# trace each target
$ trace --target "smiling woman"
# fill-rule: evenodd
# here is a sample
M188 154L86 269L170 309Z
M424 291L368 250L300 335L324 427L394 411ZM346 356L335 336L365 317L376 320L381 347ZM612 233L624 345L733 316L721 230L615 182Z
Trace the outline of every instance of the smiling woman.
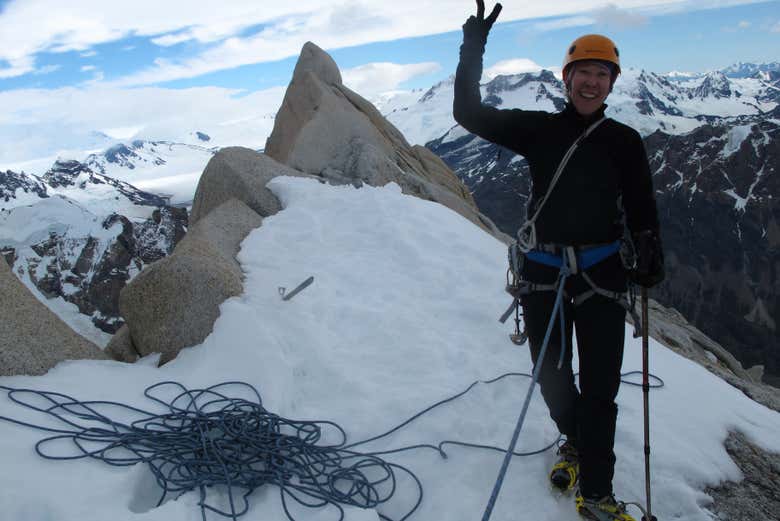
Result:
M566 440L548 477L552 485L562 491L576 490L576 511L592 521L636 521L613 496L614 445L618 414L615 400L619 390L626 314L634 312L629 282L649 289L664 279L663 255L659 234L659 224L650 170L640 135L633 129L605 116L605 101L620 70L617 46L602 35L583 35L567 47L562 71L569 101L560 112L550 113L542 110L500 109L482 103L479 82L482 72L482 58L489 33L502 7L498 3L486 18L483 0L477 0L477 13L463 24L463 41L455 80L453 118L470 132L526 158L533 186L525 222L518 231L511 255L519 258L512 285L507 290L521 307L536 377L551 417ZM488 519L509 461L505 459L483 520ZM575 327L579 362L579 386L575 385L573 361ZM633 243L637 253L630 261L620 253L622 242ZM524 408L512 441L517 440L525 413ZM528 405L534 386L530 387L525 401ZM626 229L630 231L630 239L623 238Z

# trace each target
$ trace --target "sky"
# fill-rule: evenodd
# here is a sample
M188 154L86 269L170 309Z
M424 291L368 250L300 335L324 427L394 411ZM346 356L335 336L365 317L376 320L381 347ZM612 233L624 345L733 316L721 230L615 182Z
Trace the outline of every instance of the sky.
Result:
M52 139L60 140L60 149L89 147L91 133L98 132L119 140L135 137L174 139L176 134L228 126L237 120L267 117L276 112L303 43L312 41L333 55L342 72L345 84L368 98L397 89L426 88L454 73L463 21L477 9L470 0L411 1L353 0L302 0L295 2L224 1L217 10L212 2L183 0L116 2L93 0L0 0L0 161L0 166L52 153ZM608 3L600 1L549 0L544 2L507 1L491 34L485 58L486 68L509 73L546 68L557 71L568 43L585 32L600 32L613 37L621 51L624 66L660 72L679 71L705 72L740 62L775 62L780 44L780 1L730 0L618 0Z
M148 386L164 381L175 381L193 390L229 381L242 381L256 387L267 410L288 419L333 421L345 429L350 443L364 440L389 430L430 405L463 391L473 382L490 380L509 373L530 373L529 349L512 344L508 337L514 325L496 320L510 302L505 290L506 245L440 204L404 195L395 183L380 187L329 186L311 179L278 177L268 184L284 207L246 237L237 258L245 275L243 294L223 302L211 336L158 369L154 354L132 365L111 361L67 361L42 376L0 377L0 387L57 391L81 400L110 400L158 413L165 411L142 395ZM711 521L711 500L704 487L743 477L722 444L730 430L738 430L764 449L780 452L780 414L761 406L702 367L649 339L650 371L664 381L664 387L650 391L653 514L662 520ZM154 507L160 493L147 466L115 467L94 459L47 461L35 454L35 442L51 434L0 420L0 502L5 520L38 521L45 519L92 521L189 521L201 518L196 491ZM452 440L507 447L530 383L528 376L512 375L490 384L480 383L461 398L429 412L389 437L355 448L363 453ZM409 520L474 521L482 516L504 455L498 452L446 444L447 460L429 448L383 456L388 462L406 467L421 479L423 503ZM512 459L491 521L530 519L541 521L580 521L571 495L552 494L546 478L556 456L551 449L537 455ZM641 387L622 384L618 397L615 492L620 500L644 502L643 397ZM516 449L528 453L554 443L558 433L536 388ZM276 486L266 485L249 496L250 511L240 521L281 521L285 519ZM397 491L378 511L398 521L418 500L418 488L399 470ZM15 403L0 389L0 416L55 428L68 427ZM641 370L641 339L633 339L627 324L623 373ZM336 521L336 510L294 508L298 520ZM315 282L289 301L281 301L278 287L293 288L311 275ZM114 407L94 405L110 419L129 422L140 416ZM380 521L376 511L348 508L344 521ZM50 455L77 455L74 445L65 439L44 447ZM211 505L227 506L225 490L215 486L206 493ZM338 441L332 431L326 429L320 446ZM249 397L236 387L225 387L229 397ZM627 374L623 380L639 384L641 377ZM40 404L30 393L14 396ZM96 425L69 414L69 420ZM157 395L172 398L170 387ZM208 514L209 521L226 518Z

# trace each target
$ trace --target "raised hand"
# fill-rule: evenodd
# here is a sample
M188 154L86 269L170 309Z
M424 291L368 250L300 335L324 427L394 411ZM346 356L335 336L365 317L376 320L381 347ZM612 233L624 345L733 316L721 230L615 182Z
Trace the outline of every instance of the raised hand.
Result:
M485 7L483 0L476 0L477 4L477 15L469 17L463 26L464 44L474 44L485 45L488 34L502 9L502 5L497 3L487 18L484 17Z

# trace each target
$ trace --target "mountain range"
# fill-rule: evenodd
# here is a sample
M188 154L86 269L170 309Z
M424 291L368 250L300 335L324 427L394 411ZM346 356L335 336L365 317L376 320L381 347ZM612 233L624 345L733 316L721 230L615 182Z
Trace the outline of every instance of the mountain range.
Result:
M652 295L662 303L676 308L692 323L729 349L745 366L764 365L767 382L780 375L780 343L775 322L780 313L780 280L777 273L780 213L776 202L780 189L774 170L778 162L778 135L780 92L777 64L742 64L701 75L665 75L639 70L626 70L608 100L607 115L635 127L643 136L654 175L668 265L668 279ZM21 279L52 305L51 297L69 302L104 332L113 333L120 324L116 302L119 290L146 264L168 254L186 230L186 210L201 172L214 152L206 133L198 130L190 142L138 141L117 144L103 152L75 160L59 160L46 173L0 172L0 248ZM428 89L382 96L373 103L412 143L424 144L444 159L471 190L480 209L510 236L523 220L530 187L525 159L465 132L452 120L452 77ZM533 73L498 76L482 84L483 102L501 108L511 107L555 111L566 104L562 84L550 70Z

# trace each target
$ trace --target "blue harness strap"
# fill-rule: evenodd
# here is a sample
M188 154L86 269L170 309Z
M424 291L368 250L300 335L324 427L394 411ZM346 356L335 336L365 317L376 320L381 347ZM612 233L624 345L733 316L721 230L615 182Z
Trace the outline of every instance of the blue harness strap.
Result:
M615 241L611 243L582 250L577 252L577 263L579 268L584 270L589 268L618 252L620 248L620 241ZM564 265L563 256L539 250L532 250L526 253L526 258L535 262L553 267L560 268Z

